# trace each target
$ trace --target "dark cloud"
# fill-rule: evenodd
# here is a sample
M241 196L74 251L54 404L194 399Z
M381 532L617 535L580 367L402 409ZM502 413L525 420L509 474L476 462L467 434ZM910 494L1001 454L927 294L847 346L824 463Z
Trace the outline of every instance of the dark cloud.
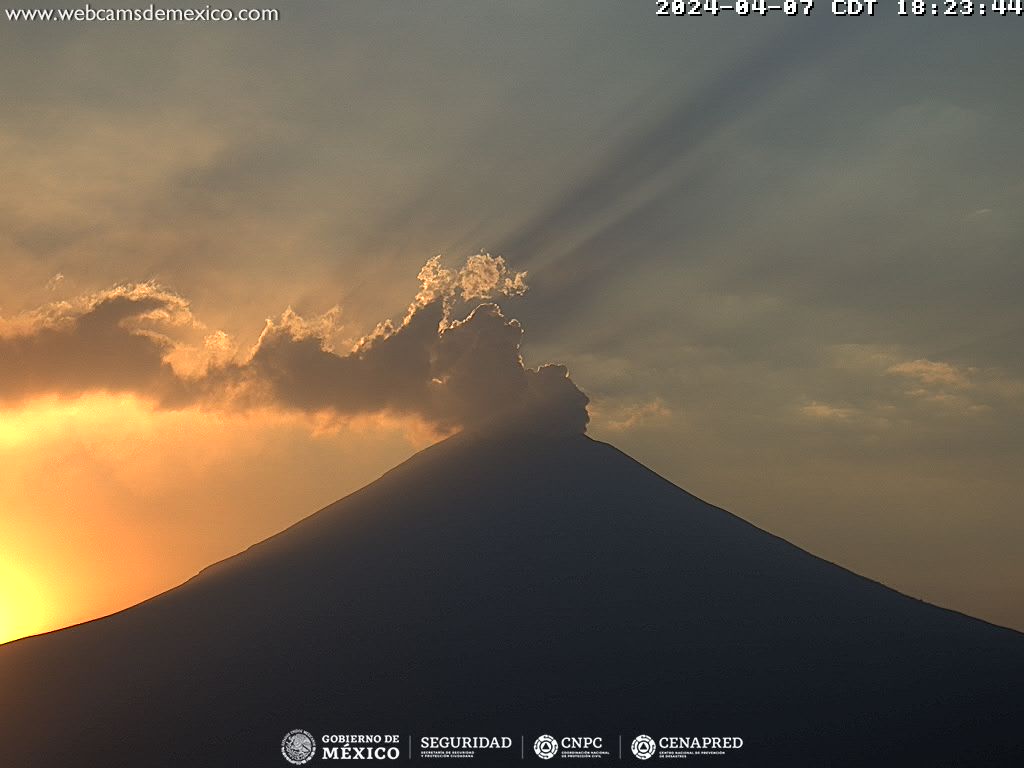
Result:
M400 325L384 322L343 354L332 348L333 314L308 322L289 309L278 321L268 321L251 354L241 359L216 355L225 347L224 334L208 334L206 351L192 348L193 356L206 358L181 370L170 361L186 358L187 345L174 339L176 329L201 329L184 299L150 284L116 288L76 304L59 304L0 325L0 399L17 400L40 394L75 395L90 391L134 392L170 408L199 403L207 407L238 408L276 406L313 413L328 412L342 417L381 412L419 416L442 430L508 428L560 433L585 431L588 399L575 385L562 365L527 369L520 354L522 327L487 298L520 296L526 290L525 273L511 272L501 258L483 254L471 257L459 271L443 268L439 258L431 259L420 273L421 289ZM477 303L461 320L456 315Z
M76 394L93 390L120 392L143 392L162 401L177 400L183 395L182 383L165 358L174 345L168 337L140 328L140 321L178 323L186 307L179 298L148 285L115 289L80 305L60 304L0 326L0 399L12 401L40 394Z

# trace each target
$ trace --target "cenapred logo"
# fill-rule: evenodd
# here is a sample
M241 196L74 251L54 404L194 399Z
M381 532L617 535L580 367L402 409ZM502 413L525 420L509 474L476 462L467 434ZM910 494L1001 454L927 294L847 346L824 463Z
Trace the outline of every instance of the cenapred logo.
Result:
M635 757L641 760L646 760L654 756L657 748L654 739L647 735L641 734L632 741L631 749Z
M558 742L553 736L545 734L536 739L534 746L535 753L542 759L552 759L558 752Z
M282 741L281 750L284 757L288 762L294 765L302 765L312 760L315 755L316 747L314 737L309 732L302 729L294 729L288 732Z

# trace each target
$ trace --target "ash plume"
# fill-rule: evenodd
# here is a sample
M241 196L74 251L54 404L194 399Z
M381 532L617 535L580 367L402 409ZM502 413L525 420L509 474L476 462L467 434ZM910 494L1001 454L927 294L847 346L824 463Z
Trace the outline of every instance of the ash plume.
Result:
M229 337L220 330L206 335L203 364L190 370L176 363L189 348L181 337L202 327L185 298L151 283L121 286L0 321L0 401L15 402L43 394L73 396L96 391L131 393L150 399L163 408L245 409L271 407L344 417L378 413L416 416L442 431L496 428L555 433L585 432L588 398L575 386L563 365L525 366L520 351L523 330L519 322L506 316L496 300L519 297L527 291L526 272L512 272L502 258L478 253L456 270L442 265L440 256L430 259L419 272L420 288L400 322L384 321L345 350L334 349L336 310L309 321L288 308L278 320L268 320L255 345L245 354L234 353Z

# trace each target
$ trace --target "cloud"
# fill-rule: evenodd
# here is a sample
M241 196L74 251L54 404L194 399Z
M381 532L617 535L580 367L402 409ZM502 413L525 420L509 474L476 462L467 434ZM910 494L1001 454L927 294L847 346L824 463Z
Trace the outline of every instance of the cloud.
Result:
M925 385L942 385L960 389L970 387L970 382L968 377L969 371L961 370L947 362L937 362L922 358L897 364L889 367L887 373L914 379Z
M660 396L648 401L619 404L606 400L600 401L600 409L594 408L600 415L600 421L604 429L614 432L624 432L643 426L664 424L675 415Z
M1021 416L1024 384L1008 371L992 367L984 368L957 364L951 361L912 356L898 346L845 344L833 347L826 358L831 367L815 372L814 399L806 397L793 407L801 422L877 433L895 428L903 433L948 440L988 431L994 443L999 430L1015 430Z
M813 401L800 408L800 412L806 417L817 420L847 422L857 414L856 409L838 406Z
M526 273L510 271L502 258L478 253L460 269L447 269L436 256L420 270L421 288L399 325L386 320L341 354L332 347L340 309L307 320L289 308L276 320L268 320L253 349L240 358L233 339L221 331L206 332L200 344L189 344L187 336L208 331L192 314L187 300L153 284L116 287L92 297L51 305L0 323L0 400L15 401L43 394L74 395L97 391L135 393L169 409L198 403L207 408L232 410L274 407L342 418L376 414L408 415L425 420L440 431L499 428L564 433L586 430L588 398L577 388L562 365L527 369L519 352L523 331L517 320L507 318L497 304L487 301L470 309L466 302L499 297L517 297L527 292Z
M184 300L151 284L117 287L101 294L74 302L62 302L7 320L0 321L0 400L15 401L41 394L79 394L90 391L143 392L157 400L169 402L180 399L184 395L183 384L165 358L174 346L173 341L158 329L190 324L191 315Z

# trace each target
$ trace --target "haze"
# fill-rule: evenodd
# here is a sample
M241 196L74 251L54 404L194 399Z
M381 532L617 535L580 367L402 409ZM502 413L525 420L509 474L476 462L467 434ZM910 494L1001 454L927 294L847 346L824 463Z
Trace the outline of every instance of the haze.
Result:
M1022 272L1021 50L1016 19L833 19L744 18L662 19L640 3L517 0L509 3L354 4L288 3L276 25L0 24L0 336L9 337L119 286L152 282L187 303L191 319L176 338L185 353L243 357L288 307L308 324L324 323L341 349L406 314L424 261L440 252L455 267L480 251L503 255L512 270L528 270L530 291L501 305L523 324L525 363L563 362L590 399L590 434L613 443L683 487L825 558L920 598L1024 630L1024 525L1020 513L1024 415ZM364 484L444 432L420 414L389 410L345 415L273 402L242 410L191 402L168 406L137 384L62 392L62 365L27 372L0 358L0 379L29 382L0 401L0 642L108 613L164 590ZM97 370L117 370L129 360L93 360Z

